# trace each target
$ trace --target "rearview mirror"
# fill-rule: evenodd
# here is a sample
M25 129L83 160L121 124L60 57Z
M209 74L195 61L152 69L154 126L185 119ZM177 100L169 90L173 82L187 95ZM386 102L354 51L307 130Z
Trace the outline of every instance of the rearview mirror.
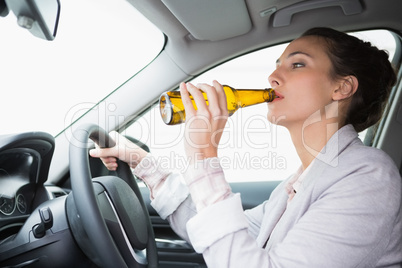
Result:
M18 24L22 27L27 29L35 36L43 39L50 40L54 40L56 35L60 12L60 4L59 0L5 0L6 3L9 10L12 10L16 16L18 20Z

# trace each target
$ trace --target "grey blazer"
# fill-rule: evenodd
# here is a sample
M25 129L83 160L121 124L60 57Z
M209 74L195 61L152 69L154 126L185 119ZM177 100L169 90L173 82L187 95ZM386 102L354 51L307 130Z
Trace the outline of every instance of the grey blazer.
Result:
M296 255L300 254L305 256L298 256L300 261L294 263L297 267L317 263L309 267L333 267L401 267L402 263L401 178L391 159L382 151L363 145L352 126L348 125L341 129L328 143L326 147L317 157L303 181L302 186L291 202L287 205L287 195L283 189L286 181L281 184L272 195L269 201L250 211L246 212L247 217L252 221L257 218L261 218L259 226L253 224L249 231L257 240L258 245L262 246L266 242L266 250L275 251L278 257L287 252L292 252Z

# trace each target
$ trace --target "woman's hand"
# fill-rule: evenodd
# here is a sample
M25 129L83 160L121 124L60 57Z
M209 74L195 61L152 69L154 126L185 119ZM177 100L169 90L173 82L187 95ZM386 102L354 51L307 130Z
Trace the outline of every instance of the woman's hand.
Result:
M197 87L189 83L181 83L180 88L182 99L186 114L185 137L185 151L191 162L217 156L218 146L225 126L227 121L228 115L226 96L222 86L217 81L213 81L213 86L206 84L198 84ZM191 94L197 107L197 111L194 107L190 99L189 93ZM202 94L201 90L207 94L208 104L206 102Z
M126 162L130 167L135 168L144 157L148 154L147 152L118 133L113 131L109 134L116 143L115 147L109 148L100 148L97 146L89 152L92 157L96 157L101 159L104 165L110 170L116 170L118 165L117 162L117 158L124 162Z

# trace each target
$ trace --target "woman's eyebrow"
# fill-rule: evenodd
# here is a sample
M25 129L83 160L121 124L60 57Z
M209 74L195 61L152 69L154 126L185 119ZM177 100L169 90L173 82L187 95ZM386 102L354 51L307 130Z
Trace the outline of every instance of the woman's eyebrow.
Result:
M285 58L287 59L298 54L306 55L307 56L311 58L314 58L311 55L305 52L301 51L296 51L291 53ZM280 63L280 59L277 59L276 62L276 64L279 64Z

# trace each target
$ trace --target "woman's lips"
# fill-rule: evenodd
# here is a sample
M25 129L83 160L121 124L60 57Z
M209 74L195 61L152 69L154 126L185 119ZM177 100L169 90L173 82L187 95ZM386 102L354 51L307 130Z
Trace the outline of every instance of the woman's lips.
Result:
M276 98L273 100L273 102L278 101L284 98L279 92L275 91Z

